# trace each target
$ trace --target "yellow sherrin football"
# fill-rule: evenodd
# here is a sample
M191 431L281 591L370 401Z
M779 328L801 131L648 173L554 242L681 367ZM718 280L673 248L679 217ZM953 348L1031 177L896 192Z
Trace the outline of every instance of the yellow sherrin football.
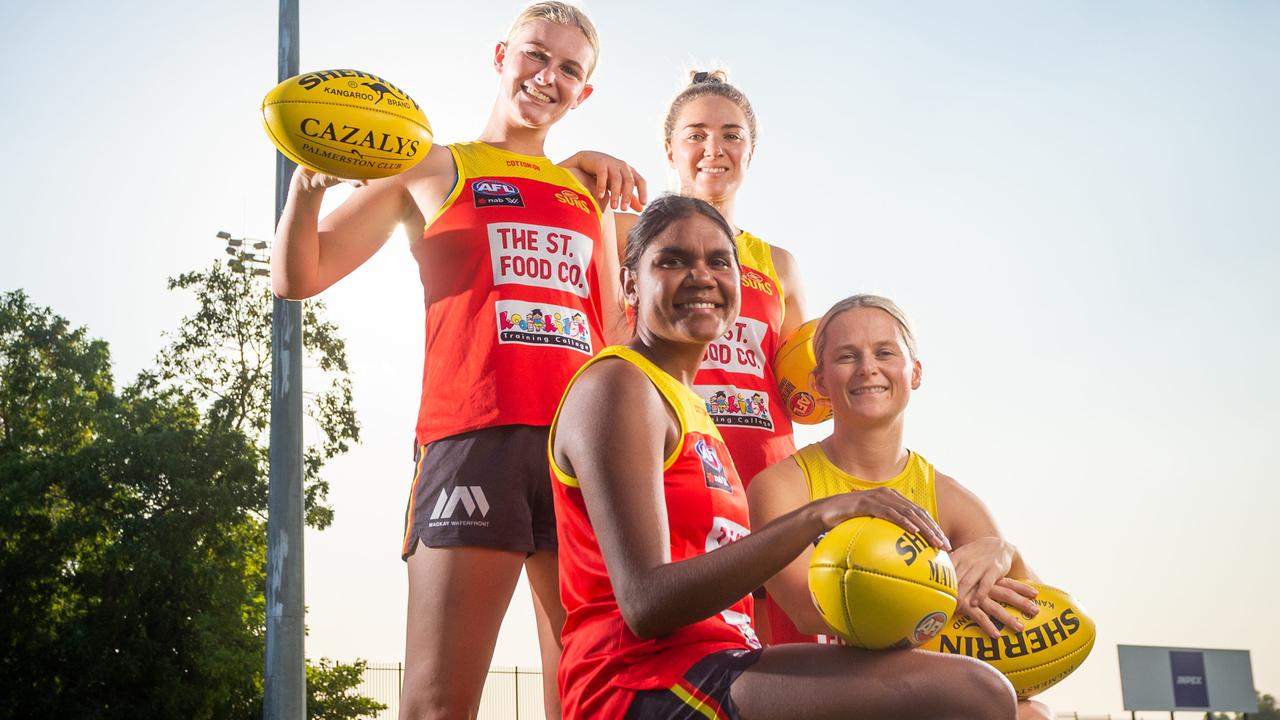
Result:
M1035 617L1028 617L1020 612L1014 612L1024 624L1023 632L1015 632L1009 627L1001 628L999 638L990 638L972 620L958 614L949 621L939 635L920 649L964 655L988 662L1008 678L1021 698L1030 697L1056 684L1080 666L1090 653L1096 637L1095 623L1080 605L1064 591L1050 586L1024 581L1040 590L1035 602L1041 608Z
M887 520L869 517L859 517L845 521L831 530L817 545L810 560L809 583L814 602L825 621L838 636L851 645L867 649L910 648L926 642L942 629L956 608L956 572L947 553L929 546L922 535L908 532Z
M811 374L817 364L812 342L819 320L814 319L804 323L782 342L775 354L774 361L774 372L784 404L794 423L810 425L822 422L833 416L829 398L816 390L812 383Z
M280 83L267 94L262 103L263 124L271 140L282 154L298 164L318 172L346 179L370 179L386 177L403 172L424 158L431 147L432 130L421 108L408 94L381 77L360 70L336 69L302 74Z

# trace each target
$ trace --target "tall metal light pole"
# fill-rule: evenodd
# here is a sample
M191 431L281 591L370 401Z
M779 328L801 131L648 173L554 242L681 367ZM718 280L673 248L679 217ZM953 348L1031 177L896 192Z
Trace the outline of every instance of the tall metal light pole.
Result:
M267 524L266 637L264 688L264 720L306 720L306 681L305 676L303 543L302 396L302 316L300 302L274 299L272 319L272 362L268 516ZM279 0L278 83L298 74L299 60L298 0ZM275 188L277 225L282 213L294 164L277 152Z

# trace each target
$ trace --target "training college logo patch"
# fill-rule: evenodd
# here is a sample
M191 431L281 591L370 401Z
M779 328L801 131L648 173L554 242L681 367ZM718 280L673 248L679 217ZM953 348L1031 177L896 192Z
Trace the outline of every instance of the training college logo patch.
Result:
M498 336L500 343L511 343L568 348L590 356L593 352L590 329L582 312L573 308L544 303L529 303L511 300L500 300L495 303Z
M709 415L718 426L746 427L772 431L774 427L766 394L760 391L748 389L744 390L733 386L700 386L693 388L704 400Z
M524 207L524 203L519 189L512 184L492 179L474 180L471 184L475 208L479 208L496 206L515 207Z
M701 460L704 477L707 487L732 493L732 489L728 481L725 467L720 460L714 448L703 438L699 438L693 447Z

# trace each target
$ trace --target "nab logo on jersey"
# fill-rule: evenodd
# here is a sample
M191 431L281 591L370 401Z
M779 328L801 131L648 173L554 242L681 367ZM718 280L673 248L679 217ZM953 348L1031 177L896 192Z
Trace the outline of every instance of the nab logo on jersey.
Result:
M490 179L473 181L471 187L476 208L496 206L515 207L524 207L520 191L516 186L508 183Z
M721 462L714 448L709 445L705 439L699 439L693 447L701 460L704 477L707 487L732 493L732 489L728 481L725 467Z
M478 486L455 486L450 493L442 489L439 498L431 515L431 520L447 520L453 517L460 504L468 517L472 517L478 511L482 519L486 517L490 507L482 488Z

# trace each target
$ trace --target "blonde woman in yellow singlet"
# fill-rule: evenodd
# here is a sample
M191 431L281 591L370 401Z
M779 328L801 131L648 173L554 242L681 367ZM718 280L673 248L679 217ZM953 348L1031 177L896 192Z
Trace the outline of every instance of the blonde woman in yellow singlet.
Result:
M1035 588L1011 578L1039 581L1015 546L1003 538L989 510L978 497L905 446L903 441L905 414L911 395L921 385L922 365L917 357L915 336L908 318L892 300L874 295L855 295L836 304L821 320L813 342L818 363L814 373L816 386L831 397L835 425L829 437L762 471L747 491L753 527L776 520L817 499L852 492L906 498L933 516L953 546L950 554L958 575L958 608L993 637L998 635L996 623L1021 629L1022 623L1000 604L1004 602L1032 616L1037 612ZM809 595L807 573L812 550L810 546L765 584L771 600L784 611L791 631L800 633L782 640L821 642L828 630ZM1048 707L1037 701L1018 702L1019 720L1053 720ZM785 630L775 617L775 643Z

